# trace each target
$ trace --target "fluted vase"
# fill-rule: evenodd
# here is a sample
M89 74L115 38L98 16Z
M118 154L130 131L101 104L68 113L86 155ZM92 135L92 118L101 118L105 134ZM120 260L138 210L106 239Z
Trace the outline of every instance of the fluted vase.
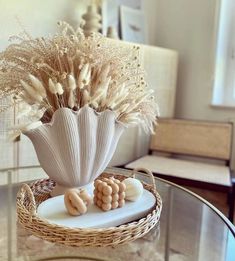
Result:
M105 170L115 151L119 139L126 126L116 120L114 112L108 110L98 113L88 106L84 106L78 111L74 111L68 108L60 108L54 113L51 122L42 125L34 129L24 132L32 142L36 151L39 162L41 166L51 179L56 182L56 186L53 191L52 196L62 194L67 188L82 187L91 184Z

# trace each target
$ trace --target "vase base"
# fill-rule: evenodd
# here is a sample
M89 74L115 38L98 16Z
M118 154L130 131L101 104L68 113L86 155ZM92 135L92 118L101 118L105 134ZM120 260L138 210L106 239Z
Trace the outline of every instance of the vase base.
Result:
M56 185L53 190L52 190L50 194L52 198L53 197L61 195L65 195L64 194L67 189L85 189L89 191L93 191L94 187L93 181L92 183L87 184L87 185L75 187L68 187L57 184Z

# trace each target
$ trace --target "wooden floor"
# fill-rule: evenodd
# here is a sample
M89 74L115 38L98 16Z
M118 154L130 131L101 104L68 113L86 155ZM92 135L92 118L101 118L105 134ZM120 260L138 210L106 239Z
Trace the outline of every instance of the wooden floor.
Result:
M217 208L226 216L228 216L228 209L227 198L227 194L222 192L216 192L202 189L190 187L185 187L188 189L199 195L215 206ZM233 224L235 224L235 214L234 212L234 217Z

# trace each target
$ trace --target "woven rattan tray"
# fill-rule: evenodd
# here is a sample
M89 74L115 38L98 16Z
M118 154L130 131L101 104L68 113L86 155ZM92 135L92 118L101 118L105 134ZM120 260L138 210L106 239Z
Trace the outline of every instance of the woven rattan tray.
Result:
M70 228L52 224L37 215L37 208L39 204L49 198L50 198L50 193L55 186L55 182L49 179L39 180L29 185L23 184L17 195L17 210L18 220L20 224L34 235L45 240L71 246L112 246L132 241L143 236L153 228L158 222L160 217L162 206L162 200L156 189L155 180L150 172L145 171L151 175L152 185L147 184L143 182L143 186L155 196L156 200L156 204L147 216L138 220L116 227L91 229L85 228ZM111 173L107 171L102 174L103 177L112 176L122 181L127 176Z

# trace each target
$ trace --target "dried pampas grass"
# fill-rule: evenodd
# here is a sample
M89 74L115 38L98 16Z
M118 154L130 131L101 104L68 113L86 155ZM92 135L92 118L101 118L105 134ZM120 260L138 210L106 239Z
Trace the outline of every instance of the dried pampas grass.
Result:
M5 51L0 54L0 99L8 97L12 100L11 106L17 105L19 108L18 118L26 119L27 124L39 121L43 123L50 122L53 114L56 110L62 107L68 107L76 111L85 106L89 106L98 112L106 110L112 110L116 115L117 120L126 124L134 124L141 123L146 130L153 131L153 126L156 122L156 117L158 113L158 108L151 91L147 89L146 83L144 79L144 72L139 63L139 46L134 46L132 50L114 45L112 41L107 39L100 34L94 33L86 38L81 28L75 30L68 24L64 22L58 23L62 28L61 32L50 38L38 38L34 39L25 33L24 37L14 37L14 41L19 39L20 43L11 44ZM10 106L0 107L0 112L5 110Z

